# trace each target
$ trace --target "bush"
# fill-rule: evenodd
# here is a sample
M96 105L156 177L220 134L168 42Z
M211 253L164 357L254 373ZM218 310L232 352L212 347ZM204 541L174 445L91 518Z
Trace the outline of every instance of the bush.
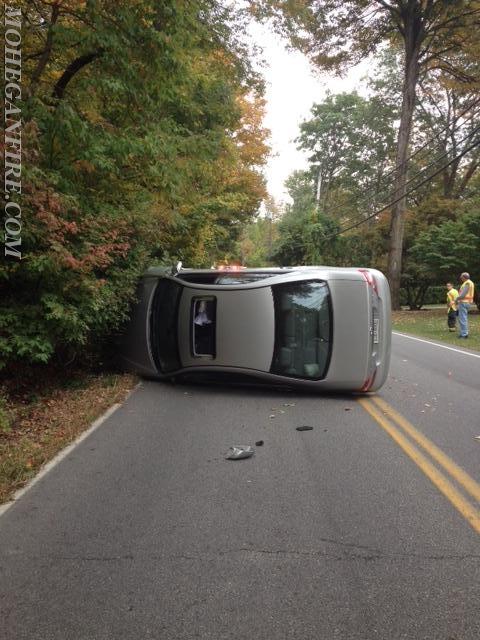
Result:
M3 432L9 431L11 427L11 421L12 421L9 409L8 409L6 396L0 391L0 433Z

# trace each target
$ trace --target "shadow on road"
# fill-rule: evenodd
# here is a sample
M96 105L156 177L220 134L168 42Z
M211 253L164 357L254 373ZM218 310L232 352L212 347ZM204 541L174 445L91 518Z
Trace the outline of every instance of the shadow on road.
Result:
M197 374L191 373L176 377L174 381L167 381L149 380L150 383L180 389L184 392L209 393L213 391L219 395L239 397L247 395L251 397L276 398L280 395L288 394L292 396L316 399L351 399L357 396L364 396L368 394L337 392L313 392L307 389L295 388L282 384L274 385L253 379L243 374L230 374L224 373L218 374L201 372Z

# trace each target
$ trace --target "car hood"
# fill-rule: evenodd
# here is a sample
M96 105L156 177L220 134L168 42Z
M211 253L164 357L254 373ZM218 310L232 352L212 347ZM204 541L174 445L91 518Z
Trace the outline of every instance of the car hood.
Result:
M215 366L223 366L269 371L273 355L274 341L274 308L272 292L269 286L236 290L204 288L193 288L185 287L180 303L178 323L179 353L183 367L205 366L210 363ZM194 357L192 351L192 308L193 298L203 297L216 297L216 356L213 360L203 357Z

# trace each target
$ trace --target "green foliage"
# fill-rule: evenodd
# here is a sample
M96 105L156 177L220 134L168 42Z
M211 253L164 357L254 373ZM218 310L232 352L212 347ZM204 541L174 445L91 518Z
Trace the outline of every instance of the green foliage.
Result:
M433 280L451 280L456 282L460 273L468 270L475 279L480 275L480 210L462 214L457 220L448 220L437 226L433 225L420 234L410 250L410 256L424 271L426 276Z
M312 175L321 180L320 203L327 212L331 209L332 199L338 200L344 195L345 204L342 208L344 213L349 213L351 209L348 205L348 201L360 195L366 190L371 190L369 201L373 204L380 193L385 191L383 176L392 166L392 154L395 136L394 122L397 112L395 108L376 97L365 99L354 92L328 96L322 103L312 105L312 118L300 125L299 148L308 152Z
M285 213L278 224L278 238L273 246L272 260L279 265L317 264L333 262L337 258L336 250L337 244L330 239L338 232L338 223L330 217L319 211L314 196L314 183L309 172L295 171L286 182L287 189L293 202L287 205Z
M240 257L240 263L248 267L262 267L271 265L273 247L278 237L278 221L281 217L281 213L280 209L273 198L267 198L264 203L265 207L264 215L258 217L251 223L245 227L237 244L237 254L234 258Z
M11 419L11 414L8 408L6 396L2 393L0 388L0 433L10 431L11 427L12 417Z
M24 221L21 264L13 259L0 265L0 367L17 362L44 363L55 357L67 361L105 339L125 320L139 275L151 261L182 259L195 266L209 266L216 255L234 248L241 225L253 218L265 193L260 168L268 151L265 141L267 132L261 128L262 87L252 70L242 36L244 29L242 13L213 0L197 0L187 3L176 0L101 0L84 3L21 2L24 16L23 82L26 89L22 112L25 121L22 214Z
M388 272L394 309L399 307L399 292L403 252L403 235L407 206L406 191L409 162L409 146L418 87L421 82L432 77L432 71L440 73L451 83L468 83L478 91L478 31L479 23L478 0L441 1L401 0L367 2L363 0L333 0L326 2L315 0L297 0L290 2L279 0L250 0L253 12L263 19L269 18L280 32L288 36L292 45L303 51L318 68L341 74L347 66L354 64L378 51L385 43L393 44L401 50L402 70L401 102L392 192L398 195L390 210L391 222L388 261ZM447 186L443 194L448 197L461 194L464 188L454 191ZM474 161L470 166L473 170L479 164ZM448 178L448 172L442 175Z
M381 54L367 81L370 92L368 99L354 93L330 96L322 103L313 106L311 118L301 125L298 141L303 149L310 152L310 168L301 181L295 171L287 182L295 205L287 207L287 215L279 226L278 261L288 259L295 262L319 255L313 250L312 227L316 213L315 195L320 172L320 213L329 215L343 227L359 225L346 233L331 238L328 250L321 253L340 267L355 264L376 267L386 272L390 233L389 224L390 208L370 218L371 214L393 199L392 189L394 134L401 96L399 50L390 47ZM430 181L410 198L405 223L402 281L404 299L414 308L424 304L433 283L443 281L442 271L433 273L411 249L422 233L447 221L456 221L463 212L475 210L479 189L478 156L480 152L477 148ZM471 89L446 86L440 98L427 83L420 91L420 102L416 111L412 140L411 176L424 169L425 173L414 179L413 185L447 161L461 149L460 140L475 124L474 109L463 108L472 101ZM464 111L463 119L456 122L454 118ZM449 271L448 260L443 265L443 272ZM427 139L436 141L423 149ZM440 154L442 162L433 162ZM444 248L438 254L439 261Z
M405 269L402 278L402 286L406 294L406 303L413 309L417 309L426 304L428 288L434 284L444 284L448 281L458 283L460 272L469 271L473 279L478 281L480 274L480 209L469 203L465 203L464 210L457 219L447 219L437 225L430 225L412 239L412 243L406 254Z

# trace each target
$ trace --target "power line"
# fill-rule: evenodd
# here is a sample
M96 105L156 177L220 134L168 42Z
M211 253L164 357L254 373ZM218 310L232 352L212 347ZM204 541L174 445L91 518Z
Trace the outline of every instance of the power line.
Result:
M437 141L439 135L450 128L450 124L442 129L433 137L428 140L404 161L409 162L428 146ZM447 156L449 152L448 151L436 158L415 174L406 184L410 183L423 172L443 158ZM480 102L480 98L477 98L459 114L454 118L453 123L455 123L464 115ZM370 186L352 202L356 203L371 199L366 195L377 188L375 186ZM380 178L384 181L396 172L401 165L397 165ZM329 215L343 208L344 205L338 205L325 212ZM480 108L468 117L466 122L472 121L474 117L480 113ZM460 144L467 139L477 131L475 128L474 131L470 133L457 143ZM387 190L387 186L383 189L377 192L379 194ZM461 128L460 127L453 127L452 132Z
M432 179L446 168L468 153L471 150L480 144L480 138L475 141L475 142L458 154L447 163L441 167L414 187L407 191L399 197L384 206L368 216L364 217L361 221L344 228L335 233L325 237L323 240L328 240L336 237L347 231L357 227L375 217L415 191Z
M416 179L431 167L437 164L438 161L448 156L449 151L447 151L433 160L433 161L417 172L405 183L405 187L412 183ZM476 128L459 141L459 144L472 137L480 130L480 124ZM440 169L440 172L468 152L472 148L468 148L465 152L458 155ZM376 213L366 217L362 215L361 220L369 219ZM414 191L425 182L422 182L411 190ZM427 179L427 182L438 173L438 171ZM411 192L409 191L402 197L405 197ZM357 218L359 216L355 216L349 220ZM367 199L366 198L362 198L361 202ZM356 200L357 203L360 200Z

